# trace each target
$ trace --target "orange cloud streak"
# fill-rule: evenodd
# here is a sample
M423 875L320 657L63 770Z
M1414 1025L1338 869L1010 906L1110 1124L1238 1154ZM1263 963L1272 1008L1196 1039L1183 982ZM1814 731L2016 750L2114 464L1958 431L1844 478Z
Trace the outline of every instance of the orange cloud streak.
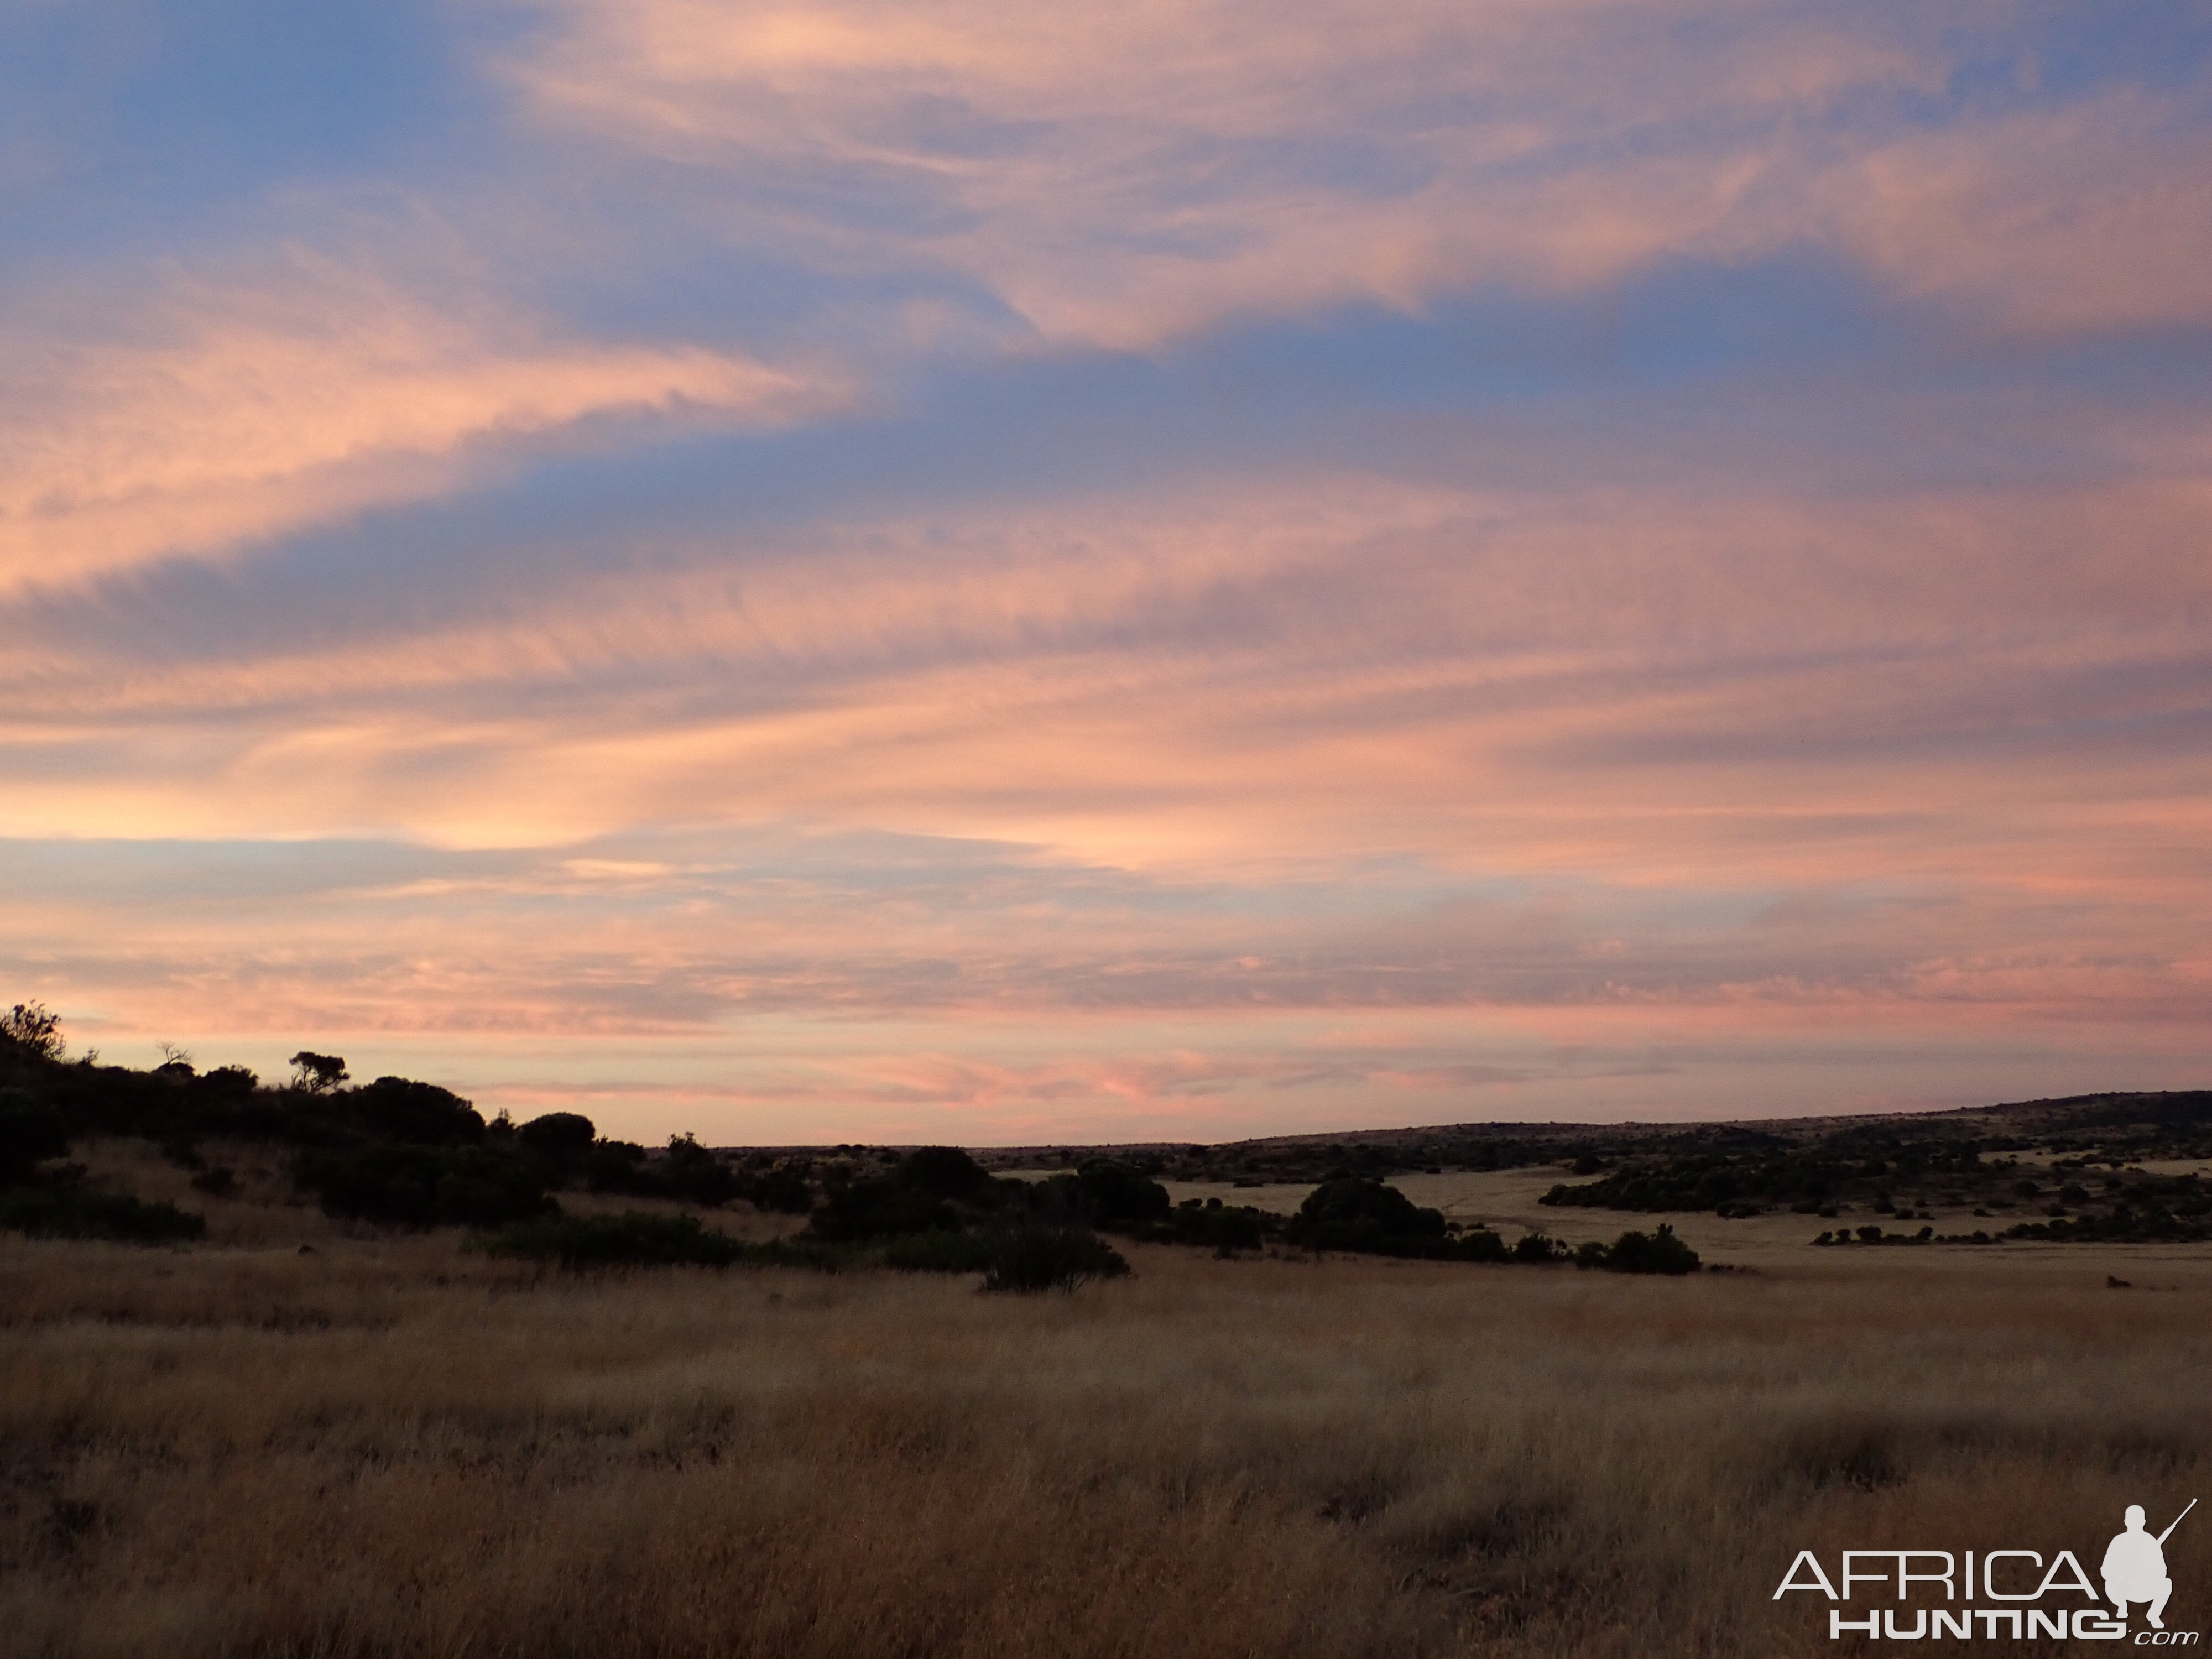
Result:
M765 425L819 411L835 399L832 390L751 361L701 350L565 343L478 302L431 304L325 259L297 253L277 272L226 285L183 280L133 302L133 325L70 345L43 334L0 335L0 586L61 586L169 554L226 555L242 544L370 506L441 493L466 476L470 452L601 415L694 409Z

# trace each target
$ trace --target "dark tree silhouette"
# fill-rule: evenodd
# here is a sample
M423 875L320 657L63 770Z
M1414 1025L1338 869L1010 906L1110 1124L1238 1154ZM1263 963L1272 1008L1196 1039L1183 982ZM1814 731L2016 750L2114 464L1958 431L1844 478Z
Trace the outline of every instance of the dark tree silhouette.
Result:
M59 1031L59 1018L42 1003L36 1000L15 1004L5 1014L0 1014L0 1038L40 1057L50 1060L62 1059L64 1044Z
M295 1068L290 1086L314 1095L333 1091L349 1080L349 1075L343 1058L302 1050L290 1057L289 1063Z

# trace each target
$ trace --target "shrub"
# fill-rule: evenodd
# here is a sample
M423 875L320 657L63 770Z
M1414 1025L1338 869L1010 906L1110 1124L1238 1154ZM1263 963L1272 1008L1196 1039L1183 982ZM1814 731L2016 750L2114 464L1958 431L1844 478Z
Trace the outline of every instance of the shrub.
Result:
M896 1165L890 1178L902 1188L939 1200L974 1199L989 1194L994 1184L992 1177L963 1149L946 1146L924 1146L908 1153Z
M1112 1159L1089 1159L1081 1164L1073 1179L1073 1197L1078 1206L1097 1224L1106 1226L1116 1223L1166 1218L1172 1209L1167 1188L1136 1169Z
M603 1140L593 1146L585 1164L586 1183L595 1192L628 1192L664 1196L673 1191L663 1178L642 1170L646 1150L637 1143Z
M295 1177L300 1185L317 1193L326 1213L407 1226L427 1227L435 1219L436 1185L443 1166L436 1153L424 1149L374 1146L330 1150L307 1154L296 1164Z
M1293 1242L1310 1249L1393 1255L1449 1254L1451 1247L1442 1212L1415 1206L1401 1190L1371 1176L1346 1176L1322 1182L1308 1197L1285 1231Z
M688 1263L720 1266L737 1261L744 1252L742 1242L720 1232L706 1230L696 1217L662 1216L631 1212L615 1217L551 1216L513 1225L487 1240L483 1247L489 1254L554 1261L568 1269L610 1266L650 1266Z
M520 1126L516 1133L520 1141L533 1149L556 1156L581 1154L592 1146L598 1137L594 1122L586 1115L568 1112L554 1112L540 1115Z
M738 1178L727 1164L697 1142L695 1136L688 1133L670 1139L666 1157L665 1178L675 1193L687 1200L710 1207L724 1204L738 1194Z
M550 1206L539 1173L522 1162L474 1148L439 1149L404 1146L370 1146L312 1152L301 1159L295 1171L299 1183L316 1192L329 1214L415 1228L435 1224L500 1225L544 1214Z
M370 1134L404 1143L431 1146L482 1142L486 1126L470 1102L438 1085L386 1075L345 1097L347 1106Z
M444 1225L498 1226L544 1214L554 1208L540 1174L520 1162L501 1158L471 1148L447 1152L435 1192L434 1221Z
M957 1231L964 1223L962 1211L954 1207L955 1200L970 1213L1000 1210L1012 1195L1030 1196L1025 1182L996 1181L962 1150L950 1147L922 1147L904 1156L890 1172L831 1192L823 1206L816 1211L808 1231L817 1238L842 1243L859 1243L935 1231Z
M1474 1227L1462 1234L1456 1242L1458 1258L1468 1261L1504 1263L1512 1260L1512 1253L1500 1235L1485 1227Z
M1090 1279L1124 1276L1131 1271L1126 1260L1106 1242L1087 1232L1030 1224L1008 1230L988 1238L989 1263L981 1288L985 1291L1029 1294L1053 1291L1071 1291Z
M923 1191L907 1187L892 1176L860 1182L835 1194L815 1212L808 1231L817 1237L836 1243L860 1242L937 1231L957 1231L961 1218L946 1202Z
M1543 1264L1563 1259L1567 1254L1565 1246L1540 1231L1526 1234L1512 1247L1511 1258L1516 1262L1524 1264Z
M204 1236L205 1219L166 1201L149 1202L125 1195L104 1194L57 1182L17 1187L0 1193L0 1226L36 1237L109 1239L148 1245L180 1242Z
M1272 1218L1251 1206L1223 1206L1217 1204L1174 1209L1165 1221L1144 1229L1142 1237L1166 1238L1178 1243L1213 1249L1218 1255L1227 1256L1246 1249L1258 1249L1264 1244Z
M35 1000L15 1005L0 1017L0 1045L11 1046L30 1055L50 1060L59 1060L64 1055L65 1045L59 1031L59 1018L43 1004Z
M813 1191L803 1175L790 1167L780 1167L740 1179L738 1194L763 1211L792 1214L805 1214L813 1207Z
M1625 1232L1609 1247L1593 1243L1583 1245L1576 1254L1577 1266L1625 1273L1681 1275L1698 1271L1701 1263L1698 1255L1678 1237L1668 1224L1662 1224L1652 1235L1633 1231Z
M68 1134L60 1114L34 1100L27 1091L9 1090L0 1092L0 1186L27 1179L40 1162L64 1155L68 1147Z

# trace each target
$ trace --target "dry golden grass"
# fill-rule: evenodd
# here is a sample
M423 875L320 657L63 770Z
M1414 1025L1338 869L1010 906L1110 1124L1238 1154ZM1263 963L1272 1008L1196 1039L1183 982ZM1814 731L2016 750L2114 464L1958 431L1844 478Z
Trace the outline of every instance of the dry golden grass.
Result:
M1797 1547L2101 1548L2129 1501L2164 1514L2212 1486L2204 1407L2212 1274L2203 1256L2160 1262L2160 1291L2106 1290L2104 1257L2077 1254L2064 1271L1988 1254L1942 1272L1882 1252L1751 1274L1650 1282L1559 1271L1352 1261L1231 1262L1139 1249L1136 1279L1040 1300L983 1297L958 1279L690 1270L574 1280L465 1254L455 1237L343 1237L308 1211L209 1206L234 1243L173 1252L0 1240L0 1650L27 1656L1762 1656L1832 1653L1822 1604L1769 1598ZM2212 1526L2202 1510L2171 1542L2177 1629L2212 1623Z

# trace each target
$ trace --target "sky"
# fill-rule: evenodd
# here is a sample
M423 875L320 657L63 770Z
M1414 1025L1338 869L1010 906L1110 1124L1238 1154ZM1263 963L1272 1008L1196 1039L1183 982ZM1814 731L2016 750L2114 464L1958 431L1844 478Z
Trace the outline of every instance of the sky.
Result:
M45 1000L78 1051L145 1065L168 1045L278 1077L300 1047L454 1087L489 1112L586 1111L610 1133L737 1144L1191 1140L1463 1121L1711 1119L1882 1110L2212 1082L2212 7L2162 0L0 0L0 1001Z

